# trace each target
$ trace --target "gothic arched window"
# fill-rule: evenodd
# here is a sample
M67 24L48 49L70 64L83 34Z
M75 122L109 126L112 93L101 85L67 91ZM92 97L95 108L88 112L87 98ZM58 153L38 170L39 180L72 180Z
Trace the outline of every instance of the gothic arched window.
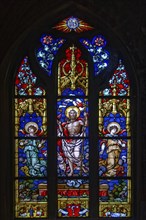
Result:
M72 16L60 21L44 34L40 33L35 42L22 59L16 72L15 83L15 195L15 210L14 214L15 218L54 219L67 217L72 218L81 217L91 219L96 219L116 217L132 217L131 199L132 195L131 154L131 127L130 104L130 84L129 77L124 58L117 50L112 48L110 40L102 33L98 33L95 27L74 16Z

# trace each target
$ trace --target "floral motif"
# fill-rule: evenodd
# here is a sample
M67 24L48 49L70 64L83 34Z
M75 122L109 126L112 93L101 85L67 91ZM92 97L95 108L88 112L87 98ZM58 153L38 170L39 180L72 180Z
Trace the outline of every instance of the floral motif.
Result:
M94 64L94 68L95 76L102 72L102 70L103 70L108 66L109 60L109 55L110 57L108 50L107 52L104 48L106 45L106 41L103 36L99 35L93 38L91 42L89 40L81 39L80 40L80 41L87 49L91 55L93 59Z
M60 47L61 47L65 40L60 38L56 39L55 39L50 35L43 35L40 40L42 44L42 47L38 49L37 54L37 58L40 65L43 69L47 71L48 75L50 76L52 72L52 66L54 58L58 51Z

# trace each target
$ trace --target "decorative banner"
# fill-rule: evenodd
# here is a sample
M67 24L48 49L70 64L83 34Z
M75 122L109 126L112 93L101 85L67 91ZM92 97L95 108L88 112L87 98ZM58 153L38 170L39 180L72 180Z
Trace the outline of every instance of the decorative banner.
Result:
M128 99L115 99L114 97L111 99L99 99L99 134L100 136L111 137L122 137L130 135L130 100ZM114 132L112 128L116 128Z
M62 46L65 41L65 40L60 38L56 39L55 39L50 35L43 35L40 40L41 44L42 42L42 47L38 49L37 53L36 55L39 63L42 68L47 72L49 76L52 74L52 67L53 61L60 47Z
M94 28L92 27L86 23L82 20L72 16L70 17L66 19L65 19L55 26L54 28L63 32L68 33L72 31L74 31L78 33L86 31L91 30Z
M104 49L104 48L106 45L106 41L104 37L100 35L98 35L93 38L91 42L87 39L80 39L80 41L85 48L87 48L87 49L92 57L94 65L94 74L96 77L100 73L105 69L106 69L109 63L110 56L109 52Z
M16 140L16 149L15 153L16 169L16 177L43 177L47 176L47 148L48 150L47 142L46 140L30 139L22 139L20 140Z
M22 179L18 180L17 179L15 185L16 189L16 194L15 192L16 198L16 217L21 218L45 218L47 217L47 203L48 199L47 186L47 182L46 180L30 179L26 180Z
M68 98L66 99L58 99L57 104L57 125L58 123L57 129L57 133L58 137L83 137L88 136L88 104L87 99L81 99L83 98L74 99Z
M37 81L37 77L33 74L30 68L29 62L28 61L28 57L26 56L21 63L20 67L19 68L18 72L16 76L15 83L15 95L25 96L28 95L40 96L45 95L45 90L43 88L39 87L35 87L36 81Z
M73 139L58 139L57 143L57 147L58 165L58 177L75 176L88 176L89 174L89 144L87 139L75 139L71 138Z
M101 139L100 138L98 147L99 151L99 176L104 177L120 177L125 176L123 177L131 176L131 142L130 140L122 139L117 139L113 137L111 140L111 138L105 139Z
M81 58L81 52L78 48L73 46L67 49L66 52L66 58L60 61L59 65L58 66L58 95L61 96L61 95L66 96L76 96L74 95L83 96L88 95L88 66L86 61L82 59Z
M23 99L15 99L15 133L16 137L35 137L46 136L47 124L46 103L46 99L44 98L45 99L38 98L40 99L27 99L21 98Z
M119 63L117 68L114 72L114 74L113 74L111 79L109 81L109 87L105 89L99 93L102 96L129 96L130 94L130 84L125 67L121 60L119 60Z
M87 180L79 179L76 179L72 180L58 180L58 217L87 217L89 214L89 181Z

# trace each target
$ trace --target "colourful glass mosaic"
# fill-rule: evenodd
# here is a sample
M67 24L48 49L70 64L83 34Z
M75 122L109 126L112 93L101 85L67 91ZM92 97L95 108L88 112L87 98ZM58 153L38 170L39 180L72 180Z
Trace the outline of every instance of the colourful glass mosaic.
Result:
M94 75L96 76L100 74L103 70L107 68L108 64L109 64L110 54L106 49L105 51L106 42L105 38L103 36L99 35L98 35L94 37L93 38L91 41L87 39L80 39L80 41L82 44L88 51L92 57L92 58L94 65Z
M16 199L16 217L21 218L46 218L47 216L47 205L48 197L47 186L47 182L46 180L32 179L26 179L28 180L22 179L18 179L20 180L16 180L15 185L16 189L15 187L16 193L15 191Z
M129 99L116 99L114 98L110 99L106 99L102 98L104 99L99 99L99 103L98 101L99 107L99 134L100 136L111 137L119 137L129 136L130 134L130 103ZM116 129L112 130L114 129L110 129L114 127Z
M55 39L50 35L42 35L40 39L41 45L42 43L42 47L37 50L36 54L38 61L38 62L43 69L48 72L49 77L52 73L52 67L53 61L59 49L63 44L65 41L65 40L61 38Z
M21 137L35 137L46 136L47 123L46 110L46 106L47 106L45 97L44 99L38 98L40 99L27 99L21 98L23 99L15 99L15 135Z
M59 177L72 176L88 176L89 174L89 144L87 139L75 139L71 138L73 139L58 139L57 144L57 148L58 166L58 175Z
M54 28L63 32L68 33L72 31L74 31L78 33L86 31L93 29L92 27L82 20L76 17L72 16L70 17L65 19L58 23Z
M115 139L114 137L112 138L105 139L101 139L100 138L98 147L99 151L99 176L106 177L119 177L124 176L124 177L132 175L131 174L131 142L130 140L122 139Z
M32 71L29 64L29 60L27 56L22 60L22 61L17 74L16 76L15 83L15 95L25 96L28 95L40 96L45 95L45 91L44 89L40 87L36 87L36 84L37 78L33 72Z
M16 140L15 152L16 170L16 177L43 177L47 176L47 148L48 150L47 142L46 140L30 139L19 139L21 140Z
M74 99L69 98L65 99L58 99L57 104L57 131L58 137L64 137L62 136L69 137L83 137L88 136L88 103L86 99L81 99L83 98L78 99ZM72 122L75 127L76 125L76 131L73 131L73 129L71 129L71 126Z
M130 84L125 67L122 61L123 60L119 60L119 61L118 65L111 78L109 81L109 88L107 88L102 91L100 91L100 95L103 96L129 96L130 94Z
M58 180L58 217L87 217L89 214L89 182L88 180L78 179L68 180L64 179L66 180Z
M81 58L82 54L80 49L79 49L73 45L73 46L68 48L65 52L66 52L66 58L62 59L59 63L58 68L58 95L61 96L61 95L66 96L83 96L88 95L88 65L86 61Z

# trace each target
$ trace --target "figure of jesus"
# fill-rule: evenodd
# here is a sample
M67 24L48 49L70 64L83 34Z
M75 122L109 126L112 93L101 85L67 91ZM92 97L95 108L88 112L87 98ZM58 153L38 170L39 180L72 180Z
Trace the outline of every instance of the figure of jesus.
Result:
M79 168L77 169L81 169L81 166L84 172L88 172L87 171L82 163L82 148L84 143L84 139L76 138L77 137L85 137L85 130L88 125L87 113L84 113L84 119L78 118L80 114L80 110L76 107L75 106L71 106L66 109L66 115L68 119L68 121L64 123L60 123L62 122L58 121L57 120L59 129L58 131L58 136L60 136L73 137L70 139L62 139L62 149L66 159L67 160L69 165L70 171L67 175L72 177L74 169L73 171L74 164Z

